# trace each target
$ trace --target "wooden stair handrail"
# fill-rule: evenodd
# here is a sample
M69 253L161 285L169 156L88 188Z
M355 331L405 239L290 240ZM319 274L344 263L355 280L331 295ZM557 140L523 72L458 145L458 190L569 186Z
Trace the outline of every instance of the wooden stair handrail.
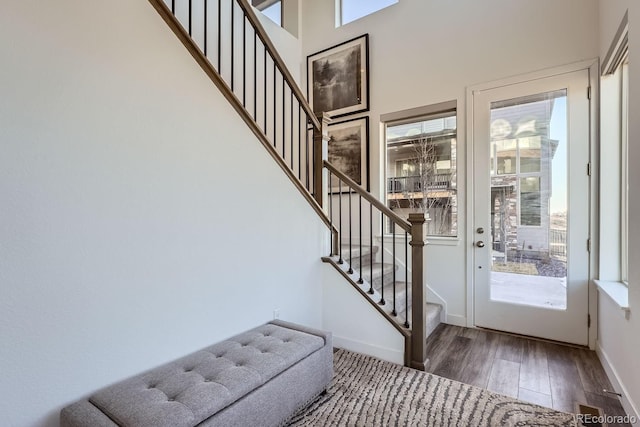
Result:
M186 48L210 79L214 83L244 121L298 190L311 206L331 232L334 247L338 238L338 230L331 222L323 209L287 165L284 159L282 159L253 118L247 111L228 85L222 78L191 37L162 0L148 0ZM317 118L313 117L317 123Z
M323 164L328 171L342 181L355 193L363 198L389 218L410 235L411 257L412 264L411 281L412 298L411 305L411 329L408 336L390 316L368 297L367 299L405 336L405 365L415 369L425 371L428 363L426 348L426 309L424 303L426 299L424 284L424 248L425 244L424 235L425 214L421 212L409 214L408 220L404 220L389 208L375 198L349 177L324 159ZM346 272L334 265L341 273L345 277L351 282L352 280ZM331 259L327 257L326 261L335 264ZM364 293L358 286L354 285L363 295Z
M400 227L407 232L411 234L411 224L407 221L403 219L364 189L358 184L345 174L337 169L337 168L327 161L324 161L324 167L328 169L332 174L337 176L342 181L352 190L361 196L376 208L396 223Z
M273 44L256 15L252 6L250 5L248 0L235 0L244 11L246 16L255 30L258 36L271 56L292 91L310 120L315 129L320 129L320 123L308 102L305 96L288 69L284 61Z
M350 187L351 191L359 195L380 211L411 236L412 277L412 326L411 331L399 329L405 338L405 364L414 368L424 370L427 362L424 329L424 270L423 266L424 228L424 214L420 213L410 214L407 222L350 178L327 161L329 117L322 116L321 120L317 118L265 31L247 0L235 0L241 8L260 39L290 88L313 127L314 139L314 195L287 164L284 158L276 150L256 121L247 110L244 104L225 81L163 0L148 0L207 75L225 97L298 190L311 206L331 232L332 254L336 253L340 243L339 231L323 207L323 196L328 193L325 169Z

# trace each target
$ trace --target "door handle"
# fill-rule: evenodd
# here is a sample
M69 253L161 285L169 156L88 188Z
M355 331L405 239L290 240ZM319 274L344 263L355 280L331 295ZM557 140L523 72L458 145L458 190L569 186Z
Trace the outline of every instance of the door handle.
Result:
M477 247L480 248L486 247L485 246L485 245L483 241L477 241L476 244Z

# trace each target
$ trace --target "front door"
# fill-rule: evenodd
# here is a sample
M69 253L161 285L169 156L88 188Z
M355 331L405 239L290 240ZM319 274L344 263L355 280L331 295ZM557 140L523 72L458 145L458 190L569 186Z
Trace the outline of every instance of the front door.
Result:
M473 92L474 228L474 306L476 326L583 345L588 345L589 209L589 128L588 71L584 70Z

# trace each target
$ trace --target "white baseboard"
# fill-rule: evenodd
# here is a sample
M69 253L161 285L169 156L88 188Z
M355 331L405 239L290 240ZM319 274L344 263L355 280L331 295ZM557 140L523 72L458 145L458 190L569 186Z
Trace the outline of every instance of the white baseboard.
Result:
M634 417L637 422L632 424L636 426L640 425L639 418L639 412L634 402L630 400L628 392L621 378L614 367L611 363L610 359L606 353L602 348L598 341L596 347L596 352L607 375L615 391L622 393L621 401L623 408L628 416Z
M452 325L463 327L467 327L467 319L465 316L457 315L447 314L445 323Z
M333 345L336 347L351 351L368 355L394 363L400 364L404 364L404 351L395 349L376 346L366 343L333 335Z

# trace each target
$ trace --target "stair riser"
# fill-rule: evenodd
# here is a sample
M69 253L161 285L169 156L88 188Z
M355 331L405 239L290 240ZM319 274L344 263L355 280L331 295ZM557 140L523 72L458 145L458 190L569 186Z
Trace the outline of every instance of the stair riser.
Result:
M427 340L429 337L434 331L440 323L439 319L437 322L433 321L434 322L427 321L426 334Z

